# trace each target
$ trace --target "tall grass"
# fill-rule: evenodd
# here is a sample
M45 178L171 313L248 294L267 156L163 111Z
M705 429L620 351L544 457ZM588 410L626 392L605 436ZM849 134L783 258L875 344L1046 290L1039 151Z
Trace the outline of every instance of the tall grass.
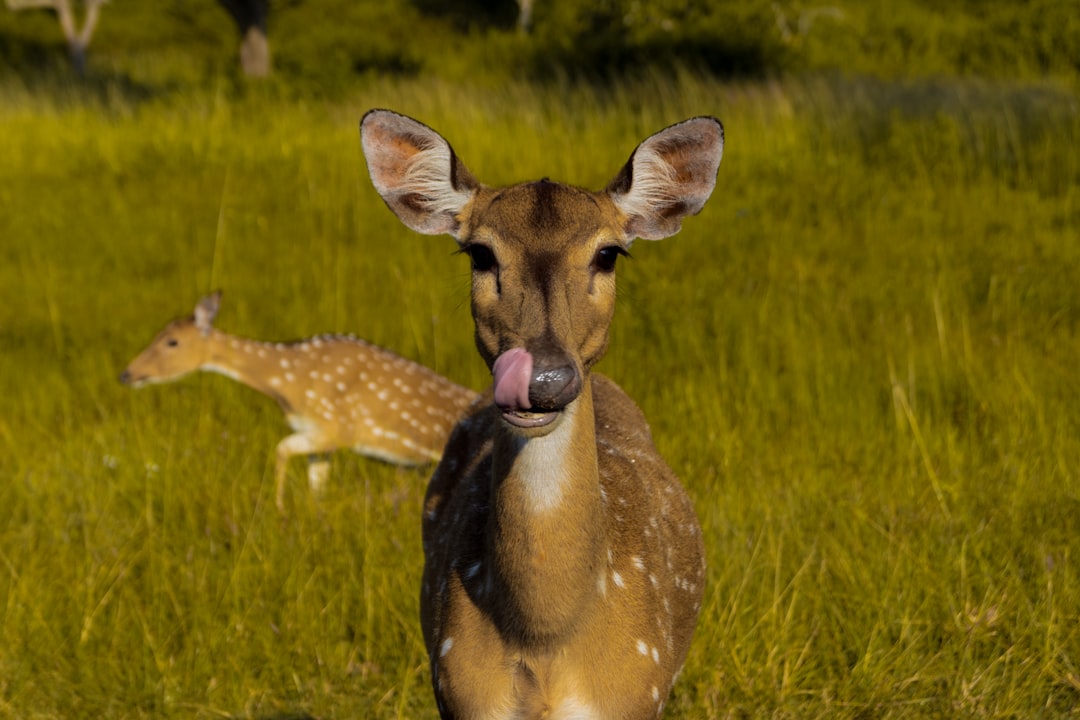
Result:
M709 112L724 119L728 144L714 199L677 237L657 244L639 241L620 270L620 297L608 357L600 365L643 406L661 449L695 498L709 553L709 583L698 634L668 710L668 717L1052 717L1069 715L1080 702L1080 493L1079 254L1080 121L1074 92L1062 87L823 79L722 85L685 74L623 83L604 90L572 84L481 89L437 81L372 85L354 98L327 104L210 91L146 101L45 99L9 88L0 109L0 444L0 717L435 717L418 623L419 509L426 475L340 454L324 498L310 498L299 462L291 472L288 519L273 510L271 453L285 426L272 402L218 376L135 392L116 383L118 371L167 319L186 312L207 289L226 290L219 326L240 334L280 340L329 331L353 331L479 389L489 380L471 342L466 265L448 238L420 238L401 227L369 187L356 125L367 107L392 107L439 128L478 177L495 184L542 176L599 188L647 134L687 116Z

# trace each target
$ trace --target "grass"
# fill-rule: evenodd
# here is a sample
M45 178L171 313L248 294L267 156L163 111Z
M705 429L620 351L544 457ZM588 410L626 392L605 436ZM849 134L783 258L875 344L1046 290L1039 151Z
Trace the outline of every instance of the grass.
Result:
M691 114L711 113L725 120L728 144L714 199L675 239L634 245L634 259L620 265L620 296L610 351L600 367L640 402L662 451L695 498L710 555L707 597L694 646L665 716L675 718L1064 717L1080 706L1080 412L1080 289L1080 118L1072 85L819 78L726 85L687 75L645 77L609 87L509 85L497 91L434 80L371 84L346 100L318 102L209 89L150 100L58 98L7 87L0 108L0 395L0 717L89 717L435 717L418 623L419 510L426 474L338 454L325 499L310 498L299 462L291 469L288 519L272 508L272 447L286 429L272 402L219 376L195 376L173 386L130 391L116 374L167 319L188 312L204 291L224 287L221 328L270 340L334 331L355 332L479 389L488 379L471 340L466 265L448 238L418 237L401 227L369 187L359 147L357 120L368 107L392 107L439 128L479 178L498 184L542 175L599 188L647 134Z

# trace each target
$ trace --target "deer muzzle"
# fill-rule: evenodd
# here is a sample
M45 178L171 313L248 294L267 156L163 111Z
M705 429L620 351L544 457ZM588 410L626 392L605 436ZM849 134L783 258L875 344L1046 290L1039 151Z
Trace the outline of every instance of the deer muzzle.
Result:
M572 362L564 356L555 355L538 359L523 348L514 348L499 355L493 365L494 387L494 400L508 423L523 428L541 427L553 422L561 411L579 395L582 385L581 376Z

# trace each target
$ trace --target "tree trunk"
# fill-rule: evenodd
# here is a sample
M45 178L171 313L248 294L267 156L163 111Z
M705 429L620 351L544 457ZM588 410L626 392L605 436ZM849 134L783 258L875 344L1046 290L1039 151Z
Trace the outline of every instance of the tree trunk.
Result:
M267 22L269 11L269 0L219 0L220 4L227 10L236 23L241 37L240 59L243 72L247 77L265 77L271 73L272 65L267 29Z
M531 31L534 0L517 0L519 8L519 12L517 24L518 31L523 34L527 34Z
M241 63L244 74L250 77L265 77L269 75L271 70L271 58L268 38L263 29L253 26L248 28L243 37L240 53Z

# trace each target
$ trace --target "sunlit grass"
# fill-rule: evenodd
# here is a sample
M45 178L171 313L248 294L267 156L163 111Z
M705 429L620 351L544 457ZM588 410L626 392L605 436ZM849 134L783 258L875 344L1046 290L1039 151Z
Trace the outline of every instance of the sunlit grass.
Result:
M1080 120L1069 88L933 83L909 86L834 80L722 85L685 75L593 89L512 84L495 92L435 81L375 85L345 102L326 104L208 92L150 101L63 102L10 91L0 109L0 408L0 714L15 717L435 717L417 618L423 471L399 470L347 454L335 456L327 497L310 498L299 461L291 471L286 520L272 508L272 447L286 428L268 399L217 376L132 392L115 376L167 318L186 313L208 289L224 288L221 328L270 340L334 331L355 332L479 389L488 379L470 336L466 265L450 239L411 234L386 210L366 179L356 125L366 108L391 106L439 129L478 177L495 184L542 176L600 188L646 134L693 114L715 114L726 122L727 146L716 193L703 213L663 243L638 242L620 270L620 296L605 371L645 409L661 450L691 490L705 531L710 571L705 609L689 660L669 705L668 717L1021 717L1067 715L1080 701L1080 487L1080 374L1080 244Z

